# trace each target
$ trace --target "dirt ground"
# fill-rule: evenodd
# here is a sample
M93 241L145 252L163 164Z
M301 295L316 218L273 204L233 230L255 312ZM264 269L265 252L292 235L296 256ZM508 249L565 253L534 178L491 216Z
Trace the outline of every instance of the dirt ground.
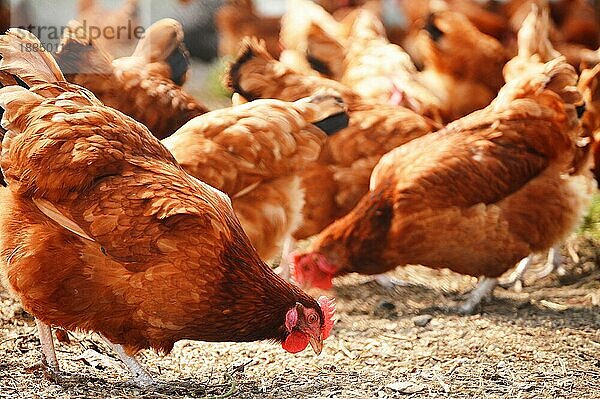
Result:
M338 279L333 294L337 297L339 320L320 357L316 357L309 350L297 355L288 354L276 345L268 343L231 344L180 341L170 355L162 357L150 352L143 352L140 359L164 386L149 391L129 386L129 376L97 336L74 333L69 344L58 344L58 358L64 373L59 384L46 381L40 371L29 370L39 359L39 346L33 319L4 291L0 292L0 398L191 398L204 397L263 398L417 398L441 397L464 398L600 398L600 289L599 249L589 241L578 239L572 245L580 258L574 263L565 250L566 274L560 278L555 275L536 281L527 281L521 292L498 289L492 302L484 305L480 314L465 317L454 314L453 307L473 285L474 280L446 271L433 271L420 267L400 268L391 275L410 284L387 289L361 276L350 276ZM417 326L430 317L431 321L426 326Z

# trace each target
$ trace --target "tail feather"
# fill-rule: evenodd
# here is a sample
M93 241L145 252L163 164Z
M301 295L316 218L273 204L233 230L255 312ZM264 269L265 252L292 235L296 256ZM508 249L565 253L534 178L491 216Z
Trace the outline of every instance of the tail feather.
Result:
M168 64L171 70L171 80L179 85L183 84L190 66L189 57L189 53L184 43L184 34L183 29L180 23L173 19L166 18L158 21L148 28L145 33L144 38L139 41L133 55L143 58L150 63L159 62L163 62Z
M328 135L332 135L347 127L349 122L349 117L346 106L339 94L332 91L322 91L310 97L296 101L295 103L297 107L303 114L306 120L319 128Z
M245 37L240 44L240 49L238 55L235 60L231 63L225 76L225 86L234 92L238 93L247 100L250 101L257 99L258 96L245 90L242 86L241 80L242 68L252 61L261 60L264 64L275 60L268 52L264 42L254 37Z
M81 23L75 20L71 20L64 31L60 46L57 53L57 59L61 69L68 75L73 74L85 73L96 74L108 74L112 69L112 57L89 37L89 33Z
M521 28L518 33L518 55L524 57L530 57L536 55L540 57L540 62L547 62L561 55L554 48L549 38L551 24L548 7L539 8L534 2L530 12L524 21Z
M29 86L45 83L52 83L66 81L58 65L50 53L45 50L39 40L31 33L25 30L13 28L9 30L6 34L0 37L0 52L3 58L0 62L0 70L5 71L16 76Z

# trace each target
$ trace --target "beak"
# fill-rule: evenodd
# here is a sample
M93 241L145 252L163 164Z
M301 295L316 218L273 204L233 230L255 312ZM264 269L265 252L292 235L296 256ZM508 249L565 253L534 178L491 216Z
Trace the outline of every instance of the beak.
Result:
M320 352L321 354L323 348L323 344L322 340L311 337L309 341L310 344L316 355L320 355Z

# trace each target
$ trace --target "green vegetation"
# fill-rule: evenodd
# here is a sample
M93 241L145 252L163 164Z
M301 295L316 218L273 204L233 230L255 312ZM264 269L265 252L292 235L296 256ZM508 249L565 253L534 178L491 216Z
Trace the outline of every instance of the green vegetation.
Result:
M600 240L600 194L595 193L593 197L591 205L587 215L584 218L583 222L580 227L579 232L581 234L589 237L595 240Z

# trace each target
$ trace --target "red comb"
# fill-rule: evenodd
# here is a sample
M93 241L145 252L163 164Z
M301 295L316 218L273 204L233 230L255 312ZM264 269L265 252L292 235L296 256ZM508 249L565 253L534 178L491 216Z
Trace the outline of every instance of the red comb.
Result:
M335 299L330 299L325 296L320 296L317 301L325 317L322 335L322 339L326 339L329 336L335 322L333 318L335 314Z

